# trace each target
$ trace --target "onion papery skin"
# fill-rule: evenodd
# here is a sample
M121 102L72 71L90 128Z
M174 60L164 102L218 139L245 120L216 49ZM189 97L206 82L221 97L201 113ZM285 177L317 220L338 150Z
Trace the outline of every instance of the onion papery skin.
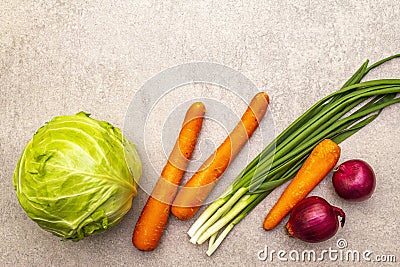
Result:
M334 171L332 179L333 185L336 192L340 197L349 201L357 202L364 201L370 198L374 191L376 186L376 179L375 174L371 166L366 162L362 160L358 159L349 160L339 165Z
M339 226L339 221L338 216L341 216L340 224L342 228L345 221L345 213L339 208L330 205L324 198L313 196L305 199L298 203L293 209L286 227L289 235L306 242L315 243L327 240L334 236L338 230Z

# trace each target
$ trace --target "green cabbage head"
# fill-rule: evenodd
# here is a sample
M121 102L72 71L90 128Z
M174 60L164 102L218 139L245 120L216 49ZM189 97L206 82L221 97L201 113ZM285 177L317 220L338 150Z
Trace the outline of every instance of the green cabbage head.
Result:
M107 122L91 119L88 114L81 112L73 116L58 116L39 129L25 148L17 164L13 178L14 187L19 201L28 216L36 222L42 228L65 240L78 241L91 234L103 232L117 224L130 209L132 204L132 200L137 194L137 183L141 175L142 166L135 146L122 136L121 131Z

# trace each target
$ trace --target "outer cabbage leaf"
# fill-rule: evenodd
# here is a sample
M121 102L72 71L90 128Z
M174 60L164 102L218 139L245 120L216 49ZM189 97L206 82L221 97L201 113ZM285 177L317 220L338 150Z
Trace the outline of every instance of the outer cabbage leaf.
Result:
M81 112L73 116L58 116L39 129L25 148L17 164L13 178L14 187L19 201L28 216L36 222L42 228L66 240L78 241L89 235L102 232L116 225L131 208L133 198L137 193L137 183L141 175L141 161L134 145L125 138L119 129L104 121L98 121L89 117L87 113Z

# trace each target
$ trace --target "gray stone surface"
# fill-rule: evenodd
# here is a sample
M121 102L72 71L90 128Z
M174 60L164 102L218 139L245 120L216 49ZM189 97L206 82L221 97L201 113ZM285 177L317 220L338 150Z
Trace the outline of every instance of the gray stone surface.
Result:
M258 261L257 252L267 246L269 250L313 250L337 249L336 241L340 238L346 239L349 249L361 251L368 250L373 251L372 255L393 254L399 259L398 241L399 195L399 126L400 104L386 109L376 121L342 144L341 161L353 158L363 158L374 167L378 180L375 194L366 202L355 204L345 202L335 195L329 176L311 194L325 197L331 204L342 207L347 215L347 223L334 238L319 244L308 244L286 237L282 227L267 233L261 227L265 215L284 188L277 189L234 229L212 258L205 255L206 245L196 246L189 242L186 232L194 220L181 222L172 217L160 244L155 251L146 253L136 250L131 243L131 233L148 194L140 190L133 203L133 208L120 224L105 234L91 237L77 243L65 242L43 231L27 217L17 201L11 180L15 165L24 147L38 128L55 115L70 114L83 110L123 128L125 114L136 91L150 78L162 70L178 64L197 61L206 61L224 64L244 74L271 97L270 112L273 116L276 133L280 132L317 100L338 88L367 59L373 61L400 52L400 7L396 1L223 1L108 1L39 1L1 0L0 5L0 108L1 119L0 140L0 225L0 266L210 266L214 265L243 266L270 265L270 261ZM371 73L370 78L400 78L400 61L396 60ZM296 263L312 265L352 266L356 263L325 260L321 263ZM158 169L162 167L164 155L153 155ZM274 258L272 264L288 266L295 264ZM204 135L212 139L214 128L209 123ZM158 106L160 112L170 113L167 102ZM244 105L233 105L232 109L239 115L243 110ZM180 92L182 99L190 98L190 89ZM232 163L238 168L244 167L243 162L239 160ZM155 124L152 129L158 135L161 128ZM214 97L224 102L224 94Z

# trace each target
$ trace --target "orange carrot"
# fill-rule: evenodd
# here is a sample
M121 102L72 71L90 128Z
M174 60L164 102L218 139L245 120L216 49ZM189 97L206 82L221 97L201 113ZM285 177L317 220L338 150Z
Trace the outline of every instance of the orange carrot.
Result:
M132 239L134 246L140 250L149 251L153 250L157 247L162 235L168 221L171 205L176 194L187 165L195 146L197 138L201 128L205 111L204 105L200 102L196 102L190 106L187 112L178 138L166 164L156 185L148 199L136 224Z
M268 95L264 92L259 92L252 100L240 121L230 134L211 156L205 161L199 169L182 188L177 195L173 203L172 212L176 217L182 220L186 220L190 218L196 213L218 181L218 178L224 173L226 169L236 156L251 136L259 124L266 112L269 101Z
M315 147L298 172L291 182L284 191L277 202L273 207L265 218L263 226L265 230L270 230L277 226L296 204L306 197L317 185L333 168L338 162L340 155L340 148L336 143L329 139L325 139Z

